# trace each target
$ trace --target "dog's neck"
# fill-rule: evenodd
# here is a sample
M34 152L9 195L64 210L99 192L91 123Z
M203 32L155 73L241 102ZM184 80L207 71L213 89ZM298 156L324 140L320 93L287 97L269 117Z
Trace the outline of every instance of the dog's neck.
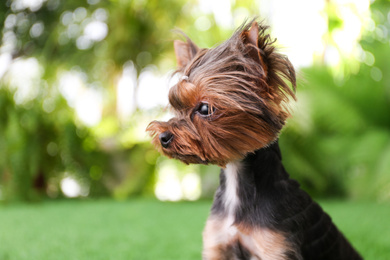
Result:
M278 182L290 179L282 164L281 153L277 141L270 145L246 156L242 161L232 162L227 165L225 169L222 169L220 177L220 186L216 194L214 204L212 210L212 214L216 214L231 218L233 222L248 216L254 215L247 211L257 211L261 206L261 212L265 213L264 208L269 208L277 196L272 196L278 192Z

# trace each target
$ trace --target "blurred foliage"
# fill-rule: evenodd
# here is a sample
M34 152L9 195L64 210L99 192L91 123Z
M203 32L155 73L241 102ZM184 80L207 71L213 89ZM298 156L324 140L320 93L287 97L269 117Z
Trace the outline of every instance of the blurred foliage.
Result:
M115 114L114 86L122 71L122 66L128 61L133 61L139 73L145 66L158 61L171 43L164 38L178 21L182 6L182 1L61 1L57 0L39 1L7 1L1 2L0 15L0 23L2 30L1 45L1 53L11 53L14 61L34 56L43 68L42 79L38 80L39 93L29 101L15 102L17 91L4 76L0 91L0 104L2 113L0 124L0 172L1 176L0 189L4 200L35 200L43 196L61 197L60 183L63 178L69 176L76 179L80 185L88 188L90 196L113 194L116 198L124 198L130 195L141 194L146 190L151 190L155 160L144 160L144 154L148 152L157 154L150 145L144 141L134 140L120 143L121 137L132 130L127 131L121 126ZM70 70L80 72L93 87L101 88L101 86L108 88L106 95L105 117L101 124L93 130L83 127L78 123L71 108L58 92L58 74ZM87 38L86 33L88 26L97 25L103 34ZM46 103L50 98L51 108L47 109Z
M386 19L389 14L390 2L382 1L376 1L371 7L373 11L372 16L376 24L377 29L372 32L366 32L360 43L366 55L374 56L374 62L361 63L357 74L348 74L341 80L333 76L332 70L326 67L315 66L311 68L304 69L302 73L306 83L301 84L298 93L298 102L295 116L290 121L281 138L282 149L284 154L286 167L294 178L298 179L311 194L333 196L345 196L362 199L368 199L390 200L390 69L388 65L390 54L388 31L390 33L390 19ZM346 61L342 66L348 66L348 61Z
M131 60L141 69L159 58L159 54L166 50L169 43L163 37L177 24L182 5L182 2L176 0L160 1L87 1L80 1L76 0L64 1L54 0L42 1L42 6L30 7L23 6L20 1L8 1L4 3L9 8L2 8L1 16L6 17L7 22L3 32L13 33L17 42L12 57L32 56L39 57L39 61L45 66L46 77L54 77L58 67L68 69L76 65L91 76L91 80L106 80L111 79L109 74L120 70L124 63ZM106 36L91 38L86 36L87 27L94 22L106 29ZM7 36L3 33L3 39Z
M185 32L201 47L210 47L230 36L232 28L219 26L212 12L206 13L199 8L199 2L195 0L136 1L114 0L62 1L58 0L36 1L7 0L0 3L0 19L1 37L0 54L10 54L11 63L32 58L37 61L43 73L32 84L38 91L29 99L21 99L19 91L8 74L0 75L0 186L0 199L8 201L63 197L61 182L66 177L76 179L89 196L111 196L118 199L124 199L130 196L148 196L153 194L159 171L167 159L161 157L151 145L144 132L147 122L161 115L160 108L144 111L137 108L136 93L130 101L135 105L135 111L125 122L118 117L116 88L126 66L133 65L136 73L135 94L139 85L139 76L151 65L159 67L163 73L175 66L171 39L178 37L171 30L178 27ZM371 15L375 25L373 29L364 33L360 43L363 53L359 60L344 57L337 67L315 66L303 70L307 84L299 84L296 116L290 120L280 140L287 170L313 195L379 199L390 200L390 131L389 102L390 98L389 35L390 30L389 1L377 0L371 4ZM63 97L59 81L64 72L74 72L82 76L85 87L96 90L104 96L102 119L98 125L87 127L75 116L74 105ZM218 182L217 167L196 166L186 170L176 161L176 172L188 173L194 170L201 177L202 197L211 197ZM246 19L257 15L258 1L232 1L232 22L236 26ZM344 21L339 17L336 3L328 0L325 10L329 31L324 40L330 40L332 31L342 27ZM184 174L177 173L179 180Z
M3 199L8 200L22 200L33 201L48 196L53 198L62 197L59 185L61 179L70 174L79 180L84 186L88 186L91 195L103 195L107 194L106 188L98 181L101 177L97 178L89 172L95 168L102 173L106 171L106 160L102 153L96 149L96 142L87 129L75 126L71 113L63 99L58 96L57 109L51 113L43 112L42 105L43 100L38 99L20 106L16 105L13 98L13 93L4 87L0 87L0 111L4 111L0 117L0 176Z

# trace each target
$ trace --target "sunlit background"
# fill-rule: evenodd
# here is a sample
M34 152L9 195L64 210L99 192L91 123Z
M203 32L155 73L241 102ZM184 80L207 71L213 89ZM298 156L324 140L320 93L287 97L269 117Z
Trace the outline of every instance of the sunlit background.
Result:
M195 165L187 166L179 162L161 157L151 145L145 129L150 120L169 118L167 92L177 79L171 75L175 68L172 40L181 37L171 29L181 28L198 46L210 48L228 38L235 29L248 19L255 17L271 26L270 33L276 39L280 51L288 55L299 73L298 102L294 107L295 112L280 139L287 170L313 195L390 201L390 8L389 0L267 0L249 1L219 0L113 1L7 0L0 4L1 45L0 50L0 201L35 201L45 199L100 197L124 199L134 196L156 197L162 201L195 200L212 196L218 183L218 168Z

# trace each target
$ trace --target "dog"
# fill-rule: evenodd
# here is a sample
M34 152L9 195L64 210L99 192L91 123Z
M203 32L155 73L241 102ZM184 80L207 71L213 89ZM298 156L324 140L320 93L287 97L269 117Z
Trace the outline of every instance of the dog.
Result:
M186 41L174 40L174 46L180 79L169 91L169 103L176 116L166 122L156 121L151 122L146 130L152 137L152 143L166 156L177 159L187 164L215 164L221 167L220 185L216 192L210 215L203 233L203 251L202 255L204 260L276 260L288 259L339 260L363 259L332 222L331 218L321 208L306 192L301 189L297 181L290 178L283 166L281 153L278 144L279 134L290 114L289 103L295 99L296 78L295 69L287 57L277 52L274 46L274 41L268 33L268 26L255 20L246 22L236 30L230 39L211 49L198 48L186 35Z

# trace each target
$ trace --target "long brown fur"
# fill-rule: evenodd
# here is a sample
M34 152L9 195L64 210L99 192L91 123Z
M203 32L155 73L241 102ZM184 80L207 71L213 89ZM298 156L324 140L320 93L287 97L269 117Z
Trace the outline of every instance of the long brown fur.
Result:
M169 102L177 116L166 122L152 121L146 130L153 136L153 142L160 151L170 158L176 158L186 163L216 164L223 167L230 161L241 159L247 154L266 146L276 139L285 122L286 118L290 115L287 104L290 98L295 99L294 93L296 84L294 69L287 57L277 52L273 46L273 41L267 31L269 27L253 22L242 26L234 33L232 37L215 48L207 49L200 49L187 37L187 42L175 41L175 49L179 65L178 72L185 77L169 90ZM158 135L167 131L173 134L172 143L166 148L161 147ZM201 116L196 110L201 103L209 103L209 110L216 111L208 117ZM291 83L292 89L287 85L286 80Z

